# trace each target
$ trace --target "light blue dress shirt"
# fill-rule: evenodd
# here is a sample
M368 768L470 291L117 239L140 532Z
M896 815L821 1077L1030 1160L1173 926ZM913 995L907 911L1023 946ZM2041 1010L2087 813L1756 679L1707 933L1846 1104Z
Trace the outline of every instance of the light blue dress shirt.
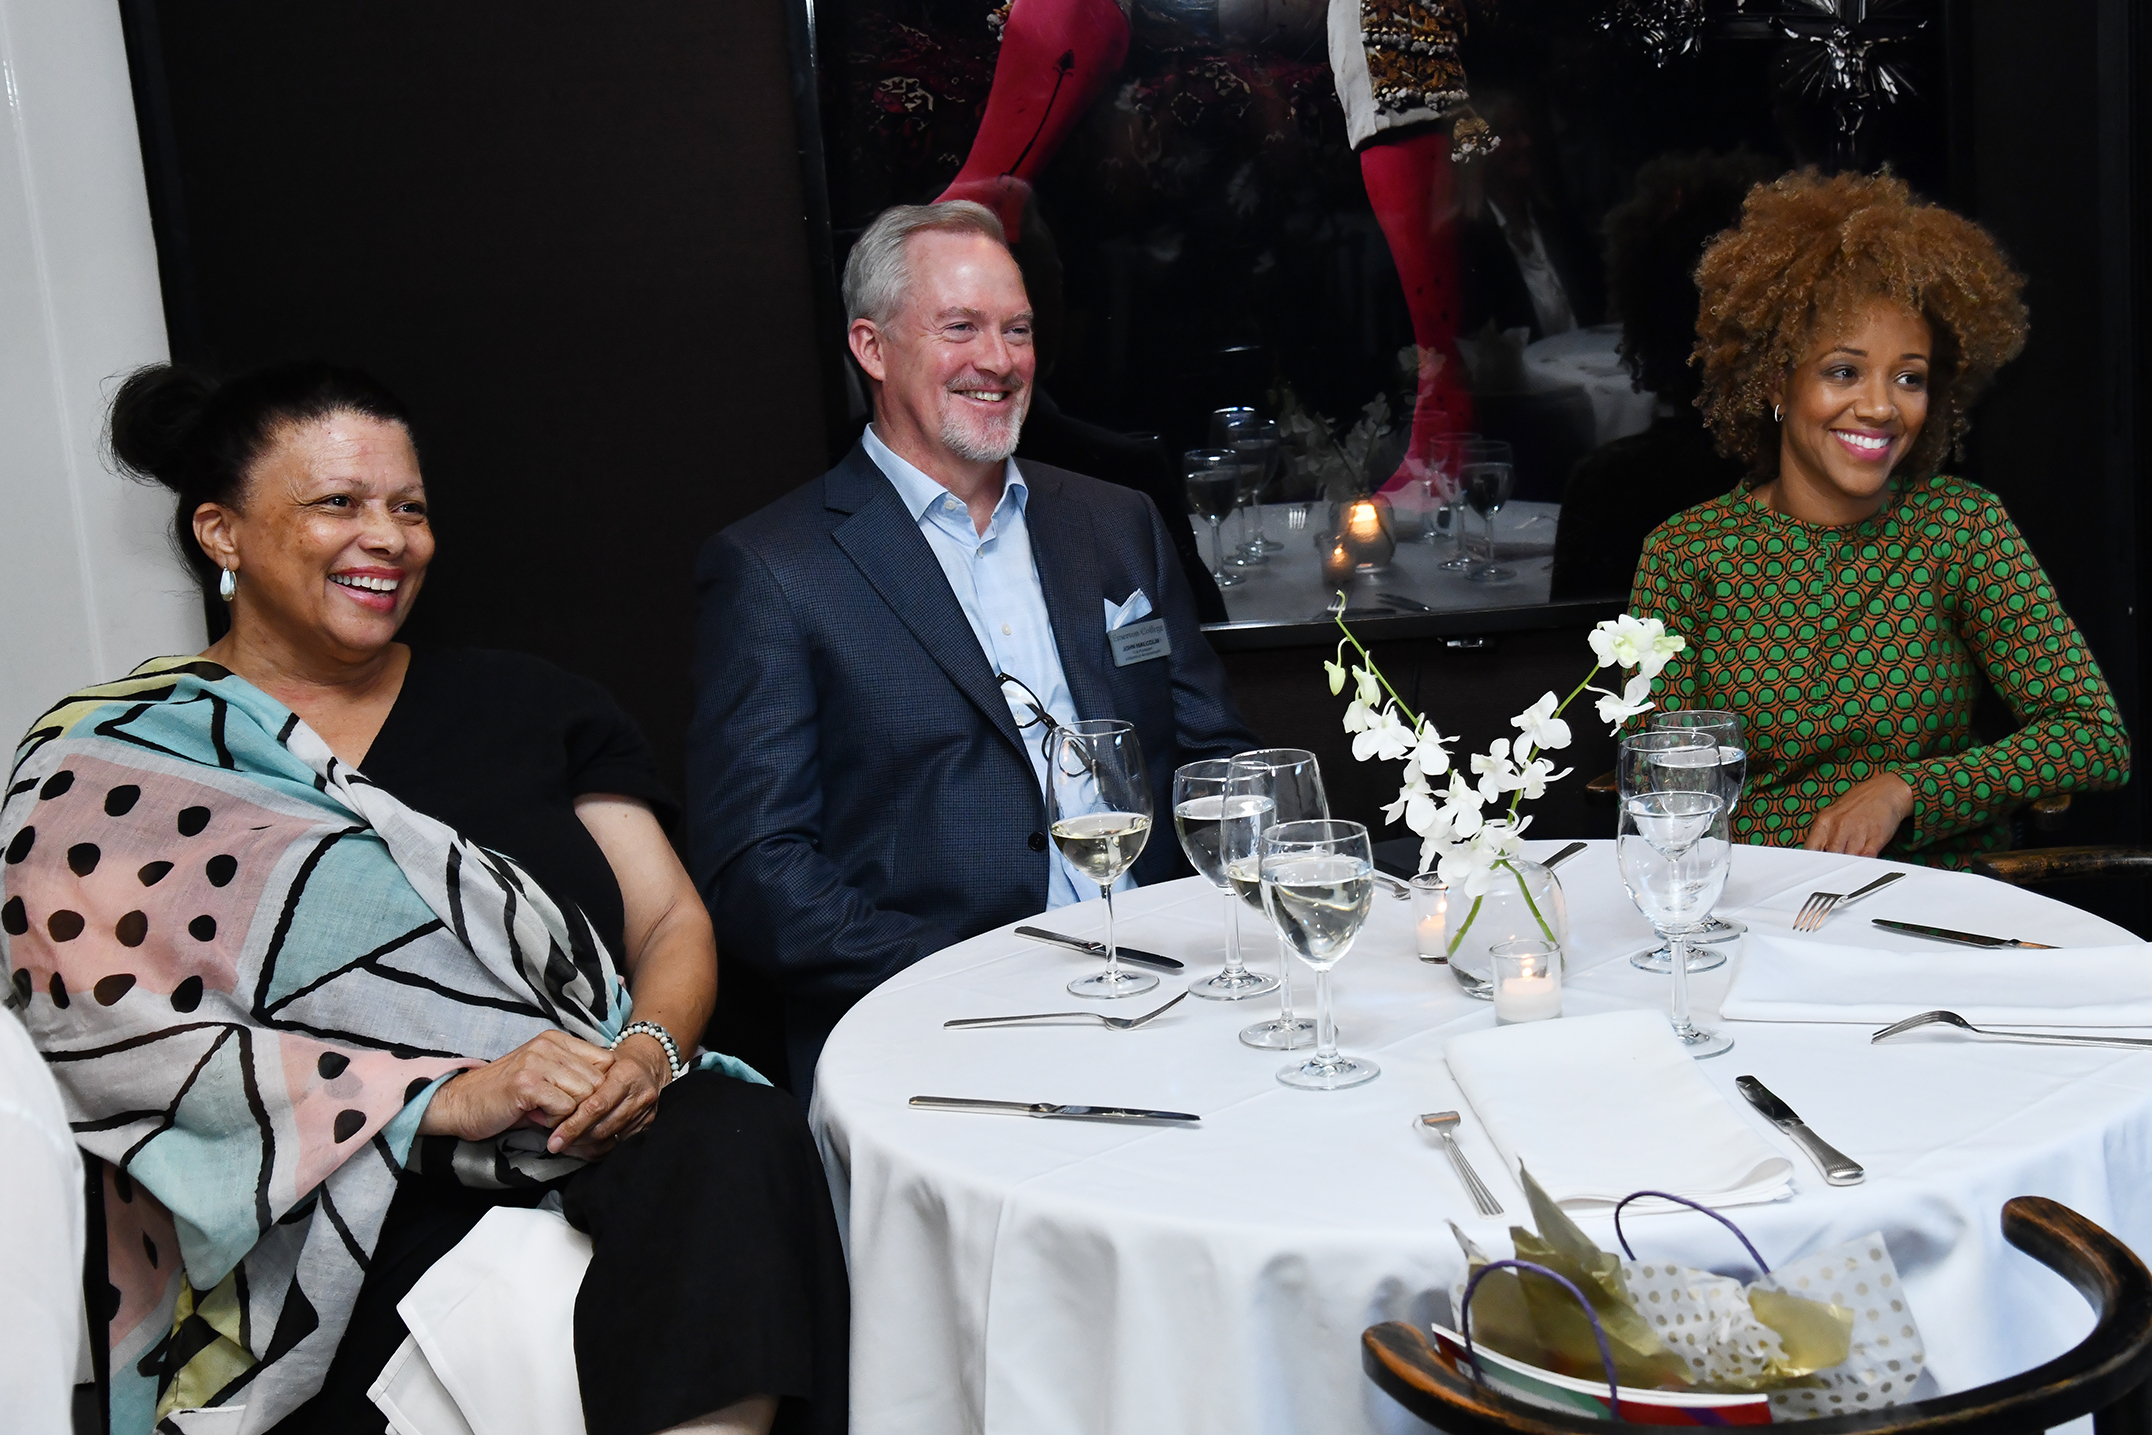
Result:
M1078 720L1058 651L1026 525L1028 487L1013 459L1006 461L1004 492L984 533L977 531L963 501L889 448L869 424L862 438L866 452L893 485L933 551L993 671L1016 677L1037 696L1058 723ZM1057 850L1049 849L1049 909L1097 896L1096 884L1076 876ZM1041 730L1021 694L1004 684L1015 721L1035 723L1023 731L1025 750L1044 795L1048 763L1041 746ZM1133 879L1124 875L1115 890L1132 889Z

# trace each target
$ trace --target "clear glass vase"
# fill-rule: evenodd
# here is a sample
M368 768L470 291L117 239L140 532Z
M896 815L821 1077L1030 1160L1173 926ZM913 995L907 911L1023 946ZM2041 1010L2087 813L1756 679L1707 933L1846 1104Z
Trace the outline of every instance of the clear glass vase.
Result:
M1516 939L1541 939L1566 947L1568 932L1566 902L1556 874L1543 865L1519 857L1496 867L1490 889L1475 901L1451 892L1447 910L1449 969L1466 994L1485 1000L1493 999L1491 948Z

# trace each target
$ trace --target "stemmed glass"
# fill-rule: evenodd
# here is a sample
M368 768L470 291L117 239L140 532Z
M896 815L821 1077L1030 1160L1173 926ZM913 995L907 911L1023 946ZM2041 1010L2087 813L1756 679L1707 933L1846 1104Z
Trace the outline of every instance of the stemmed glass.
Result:
M1241 486L1241 463L1238 453L1229 449L1200 449L1184 452L1183 469L1192 510L1210 523L1213 539L1214 561L1211 577L1220 588L1241 584L1246 579L1226 571L1221 522L1235 510Z
M1746 745L1744 725L1738 713L1729 710L1687 709L1658 714L1650 723L1654 728L1692 730L1709 735L1718 746L1719 793L1725 803L1729 824L1738 807L1746 776ZM1692 939L1695 944L1722 943L1747 931L1746 923L1714 915ZM1708 964L1695 965L1691 970L1704 970L1724 963L1724 954L1714 952ZM1667 970L1666 962L1647 969Z
M1328 806L1317 761L1312 751L1280 748L1249 751L1235 756L1228 780L1228 795L1267 798L1273 806L1263 821L1266 830L1275 823L1327 818ZM1283 931L1277 933L1280 957L1279 988L1282 1004L1278 1018L1248 1026L1239 1033L1239 1039L1249 1046L1264 1049L1295 1050L1315 1040L1315 1022L1294 1012L1289 946ZM1268 915L1263 903L1259 849L1235 855L1227 863L1228 880L1244 902Z
M1237 453L1236 438L1240 432L1261 422L1259 414L1254 408L1236 406L1214 410L1211 416L1210 439L1212 449ZM1264 551L1256 547L1246 536L1251 531L1244 516L1242 529L1243 539L1223 562L1237 568L1258 567L1266 561ZM1240 476L1236 504L1244 509L1253 495L1254 477L1243 471Z
M1175 771L1173 796L1175 825L1182 849L1199 873L1221 891L1224 905L1226 959L1223 971L1189 986L1191 994L1212 1000L1238 1000L1267 993L1278 986L1277 977L1248 970L1243 960L1237 916L1240 903L1226 872L1229 861L1247 862L1259 860L1261 831L1272 824L1273 800L1267 795L1251 793L1228 794L1231 759L1210 759L1184 765Z
M1472 566L1467 575L1472 582L1496 582L1514 580L1517 570L1497 564L1493 518L1509 500L1514 486L1514 467L1508 462L1474 461L1465 463L1461 469L1460 480L1467 503L1486 521L1486 562Z
M1472 462L1513 462L1512 446L1506 441L1486 439L1477 433L1465 433L1443 437L1432 447L1432 456L1442 481L1450 541L1450 554L1438 566L1446 571L1467 571L1474 561L1466 553L1463 536L1462 505L1466 502L1462 482L1462 468Z
M1623 800L1617 840L1617 863L1632 900L1656 929L1671 936L1672 945L1671 1021L1676 1034L1692 1056L1703 1058L1723 1053L1735 1044L1730 1036L1696 1026L1691 1019L1688 988L1690 935L1705 922L1724 888L1730 866L1730 838L1724 802L1716 792L1650 791Z
M1297 956L1315 970L1318 1023L1316 1050L1308 1060L1279 1070L1278 1081L1300 1089L1333 1090L1362 1084L1380 1074L1373 1062L1338 1052L1329 979L1331 968L1348 953L1369 912L1374 884L1371 844L1365 825L1338 819L1279 823L1264 833L1261 877L1264 902L1275 926Z
M1251 558L1283 551L1285 544L1268 537L1264 529L1263 503L1279 467L1281 454L1281 432L1276 422L1251 418L1234 420L1228 427L1227 442L1242 457L1244 482L1252 531L1242 546L1243 553Z
M1115 939L1112 885L1140 856L1151 830L1153 805L1140 743L1132 723L1106 719L1063 724L1053 731L1046 797L1050 833L1060 852L1076 871L1099 886L1106 906L1106 969L1068 983L1068 991L1083 998L1108 999L1138 994L1157 985L1157 976L1120 967Z
M1708 732L1698 729L1651 728L1624 736L1619 742L1616 772L1618 795L1621 801L1649 792L1673 790L1718 793L1720 780L1717 746ZM1656 948L1630 956L1631 964L1641 970L1662 974L1672 970L1671 946L1665 932ZM1727 958L1722 950L1691 951L1690 972L1700 972L1722 966Z

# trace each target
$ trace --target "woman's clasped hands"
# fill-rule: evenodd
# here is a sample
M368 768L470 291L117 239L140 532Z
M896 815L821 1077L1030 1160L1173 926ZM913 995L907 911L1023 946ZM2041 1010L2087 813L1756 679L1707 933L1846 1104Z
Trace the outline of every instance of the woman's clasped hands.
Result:
M421 1122L420 1134L484 1140L519 1127L549 1129L548 1151L594 1160L649 1123L670 1074L663 1049L654 1039L637 1033L612 1051L557 1030L543 1033L492 1062L459 1073L436 1091Z

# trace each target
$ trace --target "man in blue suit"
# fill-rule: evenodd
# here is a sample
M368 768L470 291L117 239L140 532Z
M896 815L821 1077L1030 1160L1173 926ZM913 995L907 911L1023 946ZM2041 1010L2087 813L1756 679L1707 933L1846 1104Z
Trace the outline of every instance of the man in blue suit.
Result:
M689 747L690 858L725 952L771 975L784 997L791 1084L805 1099L823 1040L848 1007L889 975L962 938L1098 893L1073 876L1046 836L1042 707L1058 722L1113 716L1135 724L1153 786L1158 825L1133 875L1145 883L1187 871L1167 823L1175 767L1253 747L1199 623L1163 519L1143 495L1053 467L1013 460L1034 373L1031 308L998 220L983 206L959 202L891 209L862 236L848 260L844 284L851 350L874 391L872 425L836 468L710 539L698 562L697 700Z

